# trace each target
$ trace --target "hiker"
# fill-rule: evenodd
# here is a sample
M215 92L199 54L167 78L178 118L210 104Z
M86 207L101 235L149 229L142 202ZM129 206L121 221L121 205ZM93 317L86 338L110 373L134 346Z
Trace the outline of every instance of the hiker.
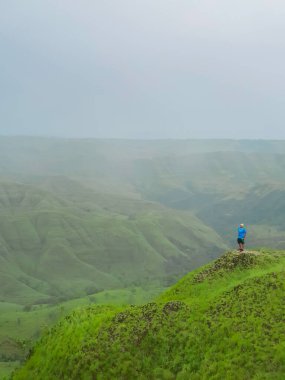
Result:
M238 235L237 242L239 246L239 251L242 252L244 251L245 240L247 231L246 230L244 226L245 225L241 223L238 229Z

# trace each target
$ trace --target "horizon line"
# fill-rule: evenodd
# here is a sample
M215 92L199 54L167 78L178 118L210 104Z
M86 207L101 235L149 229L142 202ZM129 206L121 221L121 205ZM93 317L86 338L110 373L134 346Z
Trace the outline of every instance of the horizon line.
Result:
M88 140L111 141L265 141L263 142L269 141L280 142L285 141L285 138L257 138L259 137L251 138L244 138L216 137L186 137L182 138L168 137L146 138L124 137L103 137L85 136L79 137L71 136L39 135L24 135L18 134L12 135L4 134L0 134L0 138L26 138L37 139L72 140Z

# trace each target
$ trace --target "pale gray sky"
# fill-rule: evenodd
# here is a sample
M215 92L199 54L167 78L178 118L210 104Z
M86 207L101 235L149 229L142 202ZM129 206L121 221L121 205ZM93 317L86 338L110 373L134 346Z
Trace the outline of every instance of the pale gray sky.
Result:
M285 138L285 0L61 0L0 0L0 134L45 135L79 137L164 138Z

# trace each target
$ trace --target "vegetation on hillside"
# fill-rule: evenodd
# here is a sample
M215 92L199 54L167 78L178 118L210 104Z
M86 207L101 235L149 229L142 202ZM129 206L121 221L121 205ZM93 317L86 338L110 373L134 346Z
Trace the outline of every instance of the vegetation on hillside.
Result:
M186 271L208 261L210 252L217 254L224 246L220 237L190 213L170 210L158 205L128 200L124 207L129 210L105 210L107 202L90 203L90 209L84 209L85 206L74 204L63 198L57 197L50 193L27 185L5 184L0 185L0 203L1 207L0 226L0 260L1 264L0 285L0 301L21 304L47 304L58 298L75 298L109 289L121 288L155 282L165 285Z
M49 331L44 336L31 353L24 367L13 375L13 380L36 378L40 380L57 379L130 379L237 379L283 379L285 368L285 332L284 327L285 305L284 301L285 289L285 251L249 251L241 254L231 251L212 263L189 274L152 303L146 305L115 309L108 307L93 306L74 312Z
M285 185L285 141L215 140L127 141L123 140L61 139L10 137L0 137L0 178L35 185L84 208L94 210L94 201L97 207L101 200L107 210L117 210L117 204L126 209L129 199L136 200L143 199L165 205L170 208L188 210L195 213L207 225L212 227L228 244L232 244L236 225L241 220L252 227L249 243L253 246L267 246L284 249L285 229L283 217Z

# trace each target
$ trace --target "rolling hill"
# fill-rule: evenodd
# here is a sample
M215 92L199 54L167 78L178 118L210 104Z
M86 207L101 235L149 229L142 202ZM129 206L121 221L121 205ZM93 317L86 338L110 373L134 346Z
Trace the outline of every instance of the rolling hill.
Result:
M53 324L61 316L81 304L114 302L119 303L141 303L176 280L181 274L204 263L217 256L225 246L218 234L204 224L190 212L169 209L153 202L109 194L98 193L75 180L62 176L46 178L36 185L7 181L0 182L0 372L0 376L12 370L25 355L26 351L41 334L45 327Z
M152 282L163 283L171 281L180 274L209 260L208 251L216 256L224 246L220 237L191 213L172 210L150 202L100 196L79 196L82 201L77 202L31 185L8 183L0 183L0 258L1 262L0 283L0 298L2 302L25 304L50 302L50 298L62 297L69 298L80 297L102 290L120 288Z
M285 189L285 141L239 140L165 140L151 141L37 138L11 137L0 137L0 179L35 186L60 198L67 199L81 207L89 208L94 202L99 207L101 201L109 211L118 204L126 210L131 203L125 200L153 202L175 210L188 210L217 232L227 244L234 244L236 225L242 221L251 226L250 245L255 247L265 245L278 248L284 248L285 232L282 214ZM141 202L142 208L146 204Z
M14 374L13 380L24 380L35 378L39 380L60 379L167 379L231 379L235 380L258 379L271 379L280 380L284 378L285 364L284 350L285 340L284 320L285 310L284 296L285 292L285 251L247 251L241 254L230 252L225 254L215 261L190 273L151 303L141 306L134 306L122 308L108 306L91 306L74 312L60 321L55 327L47 332L34 348L24 366Z

